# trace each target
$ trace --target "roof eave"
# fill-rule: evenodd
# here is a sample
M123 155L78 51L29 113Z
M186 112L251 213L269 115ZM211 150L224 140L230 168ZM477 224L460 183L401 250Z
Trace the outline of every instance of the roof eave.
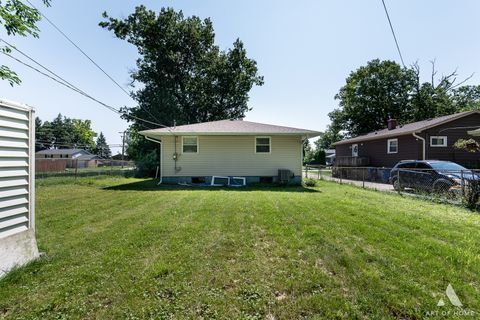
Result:
M367 141L371 141L388 138L403 136L412 134L413 133L420 133L423 129L419 131L409 131L400 133L384 134L386 135L376 136L370 137L362 139L360 137L339 141L332 144L334 146L353 143L357 143Z
M158 132L140 131L139 133L145 136L153 137L158 136L165 136L176 135L180 136L184 135L205 136L240 136L244 135L247 136L266 135L299 136L306 136L309 138L320 136L323 133L314 131L296 132L236 132Z

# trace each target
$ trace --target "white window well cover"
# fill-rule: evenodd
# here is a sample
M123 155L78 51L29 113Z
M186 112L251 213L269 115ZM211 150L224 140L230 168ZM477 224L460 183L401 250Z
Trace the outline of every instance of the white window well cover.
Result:
M230 185L230 177L222 176L213 176L212 178L211 185L214 186L225 186Z
M271 141L270 137L256 137L255 140L255 152L258 153L270 153L271 149Z
M182 137L182 152L185 153L197 153L198 151L198 137L194 136L186 136Z

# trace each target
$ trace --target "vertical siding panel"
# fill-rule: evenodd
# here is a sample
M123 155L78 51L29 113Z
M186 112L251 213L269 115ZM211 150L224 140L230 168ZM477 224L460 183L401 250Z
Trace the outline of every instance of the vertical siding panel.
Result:
M32 115L33 111L18 107L19 108L2 103L0 106L0 239L26 230L33 227L32 221L33 205L34 199L32 194L33 190L33 169L30 158L31 160L34 150L34 129L32 125Z

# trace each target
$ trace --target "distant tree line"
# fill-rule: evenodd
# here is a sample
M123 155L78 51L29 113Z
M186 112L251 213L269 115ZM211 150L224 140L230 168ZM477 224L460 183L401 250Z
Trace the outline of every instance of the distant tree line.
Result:
M36 151L47 149L69 149L74 148L83 149L98 155L103 158L111 158L111 151L102 132L101 131L96 140L97 134L91 129L91 120L71 119L60 114L51 121L47 121L43 122L38 116L35 120L36 138Z

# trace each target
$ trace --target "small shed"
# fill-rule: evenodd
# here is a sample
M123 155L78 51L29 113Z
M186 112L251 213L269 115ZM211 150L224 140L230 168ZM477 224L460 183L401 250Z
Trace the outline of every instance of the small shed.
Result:
M28 106L0 99L0 278L14 267L22 265L34 259L39 256L35 236L35 188L34 184L35 174L35 125L34 110Z

